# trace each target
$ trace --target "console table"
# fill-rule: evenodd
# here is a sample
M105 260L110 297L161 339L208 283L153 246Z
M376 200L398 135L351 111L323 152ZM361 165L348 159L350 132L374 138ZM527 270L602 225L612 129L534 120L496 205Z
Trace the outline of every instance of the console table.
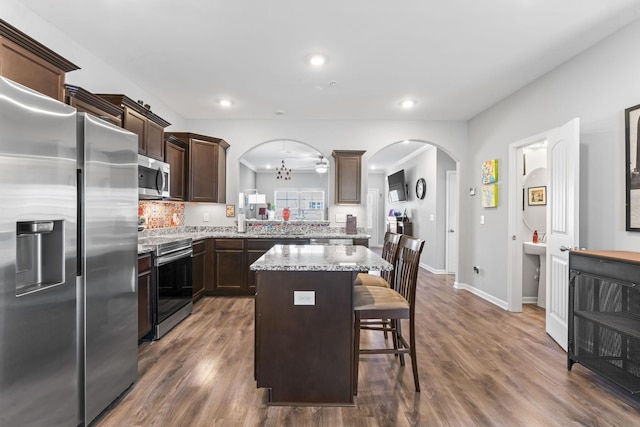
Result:
M364 246L342 245L276 245L249 267L256 272L255 322L255 358L254 373L258 388L269 388L269 403L284 405L298 404L329 405L353 405L353 280L358 272L373 270L388 271L394 267Z
M634 394L640 392L640 253L619 251L572 251L569 256L570 281L569 286L569 305L568 370L576 362L600 374Z

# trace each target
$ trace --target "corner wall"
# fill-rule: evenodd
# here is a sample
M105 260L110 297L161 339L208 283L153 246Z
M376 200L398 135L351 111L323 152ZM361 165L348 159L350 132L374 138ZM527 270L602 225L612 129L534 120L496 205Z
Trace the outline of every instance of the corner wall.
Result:
M523 139L560 126L577 116L581 120L580 224L580 246L592 249L640 250L640 233L625 232L625 144L624 109L640 103L640 58L637 54L637 41L640 37L640 20L637 20L469 121L469 151L467 167L461 169L460 235L465 237L461 239L458 281L470 285L478 291L507 304L507 278L508 216L507 207L508 183L504 180L508 175L508 145ZM479 188L480 166L482 162L494 158L499 159L499 207L495 209L482 209L479 196L470 197L465 190L471 187ZM475 265L480 266L481 275L474 275L471 268ZM485 215L485 225L480 225L479 217Z

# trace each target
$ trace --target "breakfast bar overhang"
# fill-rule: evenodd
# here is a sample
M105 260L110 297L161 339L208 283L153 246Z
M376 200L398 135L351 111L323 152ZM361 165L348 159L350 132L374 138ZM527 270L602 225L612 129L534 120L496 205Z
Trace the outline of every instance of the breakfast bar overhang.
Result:
M256 273L255 324L255 377L258 388L269 388L269 403L276 405L353 405L353 281L358 272L392 270L393 266L364 246L344 245L276 245L250 266Z

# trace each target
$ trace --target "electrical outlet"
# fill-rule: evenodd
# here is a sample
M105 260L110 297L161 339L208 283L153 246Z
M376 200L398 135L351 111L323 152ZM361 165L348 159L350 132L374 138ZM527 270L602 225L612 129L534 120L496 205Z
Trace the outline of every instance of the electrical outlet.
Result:
M346 223L346 214L336 214L335 217L335 222L338 223Z
M480 224L483 225L485 224L485 219L484 215L481 215L480 218Z
M434 214L430 214L429 217L429 221L433 221L431 222L435 221L435 217Z
M203 213L203 222L208 222L209 220L209 213L205 213L207 212Z
M311 305L311 306L315 305L315 291L294 291L294 305Z

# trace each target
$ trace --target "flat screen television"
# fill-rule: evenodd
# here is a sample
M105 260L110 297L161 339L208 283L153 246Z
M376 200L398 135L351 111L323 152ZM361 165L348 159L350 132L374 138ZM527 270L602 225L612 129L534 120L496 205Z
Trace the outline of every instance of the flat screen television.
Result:
M389 189L389 199L391 202L406 201L407 199L407 190L405 180L404 170L401 170L392 174L387 177Z

